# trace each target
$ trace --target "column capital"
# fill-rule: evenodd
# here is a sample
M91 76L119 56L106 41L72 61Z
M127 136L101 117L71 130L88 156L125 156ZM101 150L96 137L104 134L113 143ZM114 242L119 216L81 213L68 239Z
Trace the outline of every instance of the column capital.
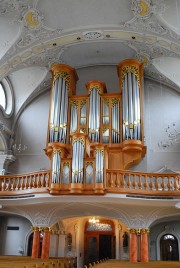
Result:
M149 234L150 231L149 228L141 228L140 233L143 234Z
M40 228L36 226L33 226L32 229L35 233L36 232L40 231Z
M46 226L42 227L39 227L40 231L44 231L42 232L47 233L51 232L51 228L49 227L44 227Z

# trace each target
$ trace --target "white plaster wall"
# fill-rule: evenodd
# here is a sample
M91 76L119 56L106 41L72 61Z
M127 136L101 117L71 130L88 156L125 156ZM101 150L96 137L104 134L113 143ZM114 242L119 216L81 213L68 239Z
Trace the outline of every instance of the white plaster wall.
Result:
M18 252L21 247L24 251L23 255L27 255L27 251L28 239L30 232L31 234L32 227L30 222L26 219L21 217L15 216L2 216L0 219L1 224L0 226L1 242L0 255L22 255ZM19 230L7 230L8 225L9 226L14 226L19 227Z
M176 237L178 241L179 251L179 257L180 255L180 232L179 219L178 221L176 220L177 221L173 221L163 222L155 225L150 229L149 242L149 248L150 260L160 260L160 239L163 235L167 234L171 234L175 236Z
M17 125L15 141L17 144L20 143L27 145L27 150L23 152L19 153L15 151L16 156L16 160L9 168L9 172L14 173L28 173L33 171L37 171L41 169L50 169L50 162L49 158L45 155L44 148L46 147L47 129L48 124L49 104L49 92L47 92L38 98L32 103L28 106L19 119L19 123Z

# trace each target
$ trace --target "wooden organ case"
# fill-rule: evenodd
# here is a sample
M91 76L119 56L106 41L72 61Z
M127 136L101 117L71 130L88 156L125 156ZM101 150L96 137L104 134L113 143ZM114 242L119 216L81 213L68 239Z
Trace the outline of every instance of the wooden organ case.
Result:
M120 63L117 68L119 79L120 93L112 94L107 93L105 83L96 80L86 83L87 95L76 96L76 82L78 79L75 69L69 66L62 64L53 65L51 69L52 75L52 83L48 126L47 141L45 151L51 161L51 179L50 194L106 194L106 170L111 170L126 169L133 165L138 164L147 151L143 141L144 134L143 123L142 98L143 64L134 59L128 59Z

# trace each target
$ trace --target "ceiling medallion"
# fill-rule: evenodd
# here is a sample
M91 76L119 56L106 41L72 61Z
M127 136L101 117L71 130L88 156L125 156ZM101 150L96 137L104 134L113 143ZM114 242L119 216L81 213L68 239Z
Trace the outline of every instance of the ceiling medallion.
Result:
M29 28L33 29L34 28L38 28L36 27L40 26L41 19L39 13L38 14L37 10L32 9L28 11L24 16L25 21Z
M133 0L132 3L131 9L134 13L136 17L137 16L140 17L145 18L149 16L151 11L150 4L150 0Z
M103 39L103 32L98 30L99 31L87 31L82 33L84 41L85 40L90 40Z

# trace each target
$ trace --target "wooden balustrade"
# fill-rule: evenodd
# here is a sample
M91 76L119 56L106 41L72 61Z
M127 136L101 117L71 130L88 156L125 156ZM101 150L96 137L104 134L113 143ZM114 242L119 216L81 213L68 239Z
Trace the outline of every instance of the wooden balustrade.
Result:
M125 170L106 170L106 191L110 193L125 193L149 195L163 195L167 196L172 195L180 195L180 174L173 173L173 174L158 173L154 173L136 172Z
M48 190L50 182L50 171L48 170L49 171L44 171L36 172L28 174L16 175L4 175L0 176L0 195L14 195L18 194L35 193L46 193Z
M82 185L82 191L76 194L97 194L114 193L137 194L141 195L178 196L180 195L180 174L172 173L173 174L156 173L152 173L138 172L126 170L112 170L107 169L104 175L105 180L103 186L103 192L96 192L95 190L98 186L94 183L89 184L84 181ZM18 175L4 175L0 176L0 196L7 195L16 195L34 193L44 193L51 192L50 171L35 172L34 173ZM57 194L71 194L70 189L69 191L70 184L65 185L63 184L57 184L60 190Z

